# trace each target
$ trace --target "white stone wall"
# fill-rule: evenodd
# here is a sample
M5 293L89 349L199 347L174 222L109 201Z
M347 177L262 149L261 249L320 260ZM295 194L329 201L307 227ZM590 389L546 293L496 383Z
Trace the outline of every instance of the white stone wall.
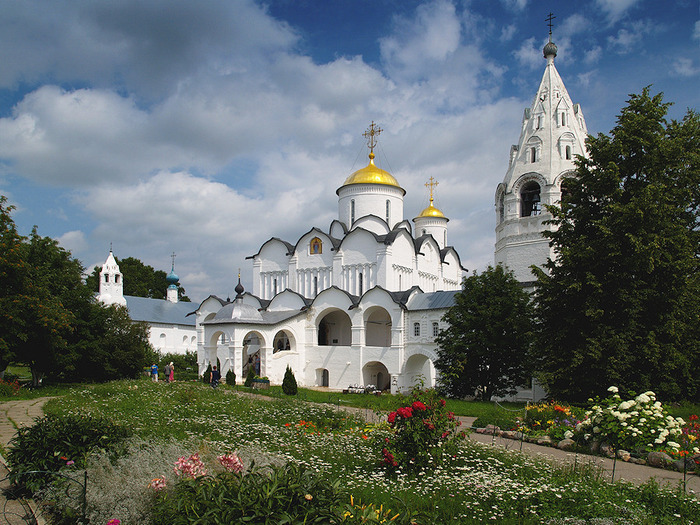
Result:
M354 184L341 187L338 191L339 220L343 222L350 229L354 226L351 215L352 202L355 201L355 212L354 217L355 221L364 216L373 215L386 221L386 202L389 201L390 212L388 225L390 229L397 223L402 221L404 217L403 202L404 191L398 187L379 184Z
M196 327L183 325L167 325L155 323L149 323L149 341L156 350L162 353L167 353L184 354L187 352L197 352L197 334Z

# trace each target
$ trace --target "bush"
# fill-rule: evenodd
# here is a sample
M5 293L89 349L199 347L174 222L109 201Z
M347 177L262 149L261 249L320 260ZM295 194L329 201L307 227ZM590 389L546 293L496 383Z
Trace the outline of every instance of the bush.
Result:
M56 416L48 415L42 418L37 418L32 426L20 427L9 444L8 463L11 471L10 478L14 484L21 480L31 492L37 492L45 483L37 476L20 476L24 472L35 470L55 472L74 464L76 469L84 467L87 454L92 450L98 448L110 452L118 452L122 443L131 433L126 427L116 424L105 418L77 415Z
M231 386L235 386L236 382L236 375L233 369L229 369L226 374L225 378L226 384Z
M252 366L249 366L246 378L244 384L244 386L249 388L253 385L253 381L256 377L256 375Z
M552 402L545 402L527 406L525 416L521 422L519 430L529 435L547 435L555 441L573 437L574 433L576 427L584 417L583 410L560 403Z
M210 381L211 374L212 370L212 366L213 365L209 364L201 378L203 383L209 383Z
M456 433L456 429L461 423L455 419L454 414L445 408L446 403L444 399L439 398L435 390L422 390L416 387L405 405L389 413L388 422L391 428L390 436L382 441L382 463L390 473L400 469L404 472L418 472L426 468L436 468L442 464L444 454L456 454L458 440L464 438L465 432Z
M293 396L297 395L298 388L297 383L291 368L287 365L282 385L282 390L286 395Z
M261 470L253 467L246 473L227 471L213 475L180 476L172 488L162 484L151 485L157 492L153 515L158 517L155 523L167 523L173 525L188 525L192 523L222 524L241 523L329 523L339 521L336 511L340 506L339 482L330 483L303 467L291 463L280 467L272 467ZM180 458L185 463L189 462L187 458ZM196 457L193 462L200 463Z
M608 443L615 449L624 449L631 452L647 452L655 450L679 449L685 421L680 418L673 418L656 398L654 393L649 391L635 397L630 393L633 398L625 401L619 396L617 387L611 386L608 390L612 395L602 400L597 400L592 409L586 412L586 419L577 426L577 436L587 441L595 440Z
M15 396L19 394L21 390L21 386L16 378L12 381L8 380L10 379L5 380L0 379L0 397L8 397Z

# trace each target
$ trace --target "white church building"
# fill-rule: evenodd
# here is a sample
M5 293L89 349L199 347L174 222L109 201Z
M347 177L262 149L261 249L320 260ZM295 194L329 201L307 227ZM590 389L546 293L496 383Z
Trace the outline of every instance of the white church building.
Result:
M419 379L427 386L435 386L436 372L433 364L437 357L434 337L444 325L441 319L461 285L464 270L457 251L447 244L448 218L433 205L433 190L437 182L430 180L430 205L413 219L413 224L404 218L404 190L393 176L374 164L376 140L381 131L373 122L366 134L370 151L368 165L350 175L338 189L338 218L325 230L313 227L293 243L276 238L268 239L251 258L253 265L253 293L244 292L239 279L234 302L226 302L212 295L197 309L198 354L200 373L210 364L220 363L222 374L232 369L240 382L252 365L258 375L268 377L272 383L281 383L287 366L291 368L300 385L345 389L352 385L372 385L378 389L396 391L409 388Z
M192 303L179 301L177 284L180 278L174 273L174 262L170 272L166 278L169 284L166 294L166 299L157 299L123 295L123 276L111 250L101 270L99 288L97 299L106 305L115 304L127 307L131 320L146 322L149 327L149 342L153 348L163 354L168 353L184 354L188 352L197 352L197 334L193 312L196 306Z

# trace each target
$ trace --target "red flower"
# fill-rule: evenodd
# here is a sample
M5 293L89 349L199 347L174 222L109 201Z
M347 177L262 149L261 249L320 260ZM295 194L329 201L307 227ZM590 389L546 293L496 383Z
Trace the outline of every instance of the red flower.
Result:
M442 434L441 439L442 439L446 438L450 433L449 431L446 431Z
M416 401L412 403L412 406L413 410L420 411L425 410L428 408L420 401Z
M433 430L435 429L434 424L431 423L428 419L425 419L424 418L423 423L428 429Z
M413 413L411 407L402 407L398 409L397 410L398 415L399 415L404 418L408 418L412 417Z
M454 413L452 412L448 412L447 416L449 420L454 420Z
M694 421L699 419L698 415L694 415L696 414L689 416L689 421Z
M440 403L442 407L443 405L443 408L446 404L446 401L444 399L440 399Z
M393 424L395 420L397 413L395 412L390 412L388 416L388 422L391 424Z

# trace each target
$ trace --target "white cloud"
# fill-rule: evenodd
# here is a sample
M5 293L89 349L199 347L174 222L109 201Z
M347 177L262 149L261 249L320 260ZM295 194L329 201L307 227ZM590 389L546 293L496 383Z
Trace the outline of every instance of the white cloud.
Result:
M88 246L88 242L83 232L79 230L76 230L67 232L58 238L57 240L61 246L73 253L81 252Z
M542 66L542 50L535 45L535 38L531 37L524 41L518 49L513 52L520 65L530 69L534 69Z
M626 15L628 11L634 7L637 4L641 3L641 0L596 0L597 5L605 15L609 23L613 24Z
M508 10L513 10L517 12L524 10L528 3L528 0L502 0L503 3Z
M602 55L602 49L600 46L596 46L584 52L584 58L583 60L585 64L593 64L597 63L600 59Z
M460 43L461 25L452 3L443 0L428 4L424 4L418 7L415 18L407 18L397 17L394 21L395 28L393 35L379 40L382 59L392 76L399 76L405 79L414 79L423 77L429 72L445 63L457 50Z
M692 38L695 40L700 40L700 20L699 20L695 22Z
M673 62L673 71L680 76L687 77L692 77L698 75L700 72L700 68L696 67L693 60L686 58L678 57Z
M634 50L642 39L642 32L630 31L625 28L619 30L616 36L608 36L608 44L618 53L623 54L627 54Z
M560 26L556 28L556 34L570 38L575 35L588 31L590 29L591 23L582 13L576 13L566 18Z
M511 40L515 34L517 27L513 24L502 27L501 33L499 39L502 42L507 42Z

